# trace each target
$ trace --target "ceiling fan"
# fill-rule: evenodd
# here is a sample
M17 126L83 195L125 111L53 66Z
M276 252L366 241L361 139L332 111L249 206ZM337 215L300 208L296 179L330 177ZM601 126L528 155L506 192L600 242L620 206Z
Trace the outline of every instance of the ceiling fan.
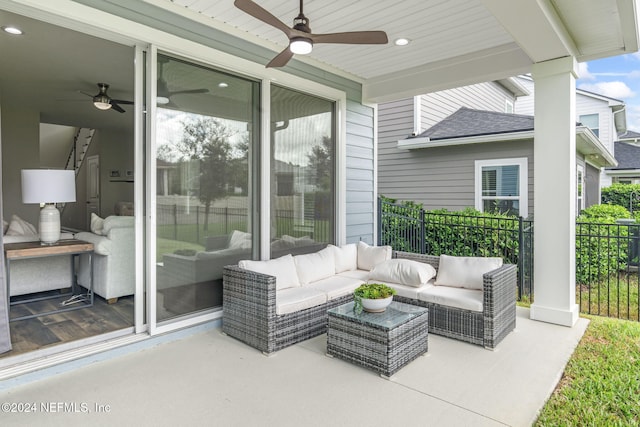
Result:
M208 93L209 89L204 88L194 89L179 90L169 91L167 82L163 76L164 65L170 60L168 57L158 56L158 61L160 64L158 73L157 90L156 99L158 104L165 105L170 104L171 100L170 99L173 95L178 94L187 94Z
M269 62L265 67L281 67L287 64L294 54L307 54L311 52L314 43L368 44L385 44L389 42L385 31L365 31L319 34L313 34L309 26L309 20L303 13L303 0L300 0L300 10L299 14L293 21L294 24L292 28L289 27L269 12L251 0L234 0L235 6L250 15L284 32L289 39L289 46Z
M107 110L113 108L113 110L117 111L121 113L125 113L125 110L118 104L133 104L133 101L120 100L112 99L107 93L108 87L109 89L109 84L103 83L97 83L99 90L98 94L94 95L83 91L78 91L81 93L90 97L92 97L94 106L101 110Z

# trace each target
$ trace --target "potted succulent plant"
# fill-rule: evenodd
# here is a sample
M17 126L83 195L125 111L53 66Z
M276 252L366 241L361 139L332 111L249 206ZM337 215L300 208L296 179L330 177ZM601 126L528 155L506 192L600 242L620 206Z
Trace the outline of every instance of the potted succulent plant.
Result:
M396 290L386 285L379 283L368 283L360 286L354 291L354 310L358 313L362 312L362 310L369 312L384 312L387 307L392 301L393 297L396 293Z

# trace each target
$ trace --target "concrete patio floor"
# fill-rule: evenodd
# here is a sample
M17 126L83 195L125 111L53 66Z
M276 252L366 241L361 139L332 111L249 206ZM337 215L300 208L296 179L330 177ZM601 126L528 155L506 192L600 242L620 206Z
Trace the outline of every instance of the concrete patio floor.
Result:
M529 320L529 309L517 308L517 328L494 351L430 334L428 355L418 358L387 380L373 372L325 355L326 335L284 349L269 358L215 329L15 387L0 393L3 412L0 416L2 426L16 425L79 426L83 425L190 426L345 426L349 425L460 426L530 426L560 379L566 363L587 327L589 321L581 318L575 327L569 328ZM32 413L6 413L6 403L36 403L38 409ZM41 402L50 403L61 412L41 411Z

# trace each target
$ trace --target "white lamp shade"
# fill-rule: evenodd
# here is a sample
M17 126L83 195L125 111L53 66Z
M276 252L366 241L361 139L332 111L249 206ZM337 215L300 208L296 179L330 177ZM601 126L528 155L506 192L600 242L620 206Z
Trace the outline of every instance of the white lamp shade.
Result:
M75 171L71 170L22 169L22 195L23 203L27 204L32 203L36 204L45 203L63 203L76 201L75 184Z

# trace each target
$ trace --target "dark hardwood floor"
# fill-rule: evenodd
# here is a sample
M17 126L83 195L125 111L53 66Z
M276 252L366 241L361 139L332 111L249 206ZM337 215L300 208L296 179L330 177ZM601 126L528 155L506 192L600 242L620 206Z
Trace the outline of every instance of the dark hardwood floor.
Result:
M11 338L13 349L7 353L1 354L0 358L8 357L76 340L90 337L122 329L133 326L134 318L134 296L119 298L115 304L109 304L101 297L95 296L93 306L70 311L11 322L10 326ZM49 311L60 307L60 303L69 297L67 295L40 301L16 304L11 306L10 317L14 318Z

